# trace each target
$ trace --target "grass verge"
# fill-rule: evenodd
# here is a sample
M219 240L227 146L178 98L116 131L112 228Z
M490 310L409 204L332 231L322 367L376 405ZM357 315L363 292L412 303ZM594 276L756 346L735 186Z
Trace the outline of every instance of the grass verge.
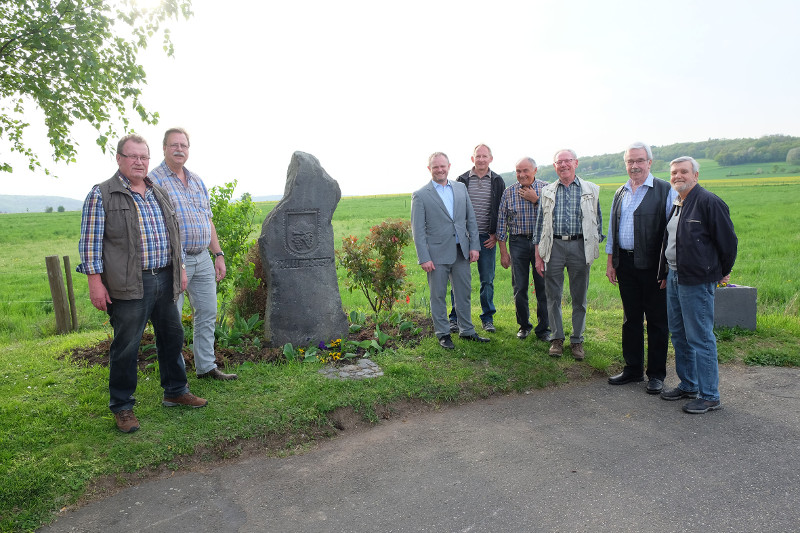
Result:
M337 434L337 413L349 408L366 422L390 417L393 407L410 401L432 406L450 402L465 402L498 394L515 393L614 372L621 368L619 341L620 310L594 310L586 335L587 360L580 364L567 356L556 360L547 355L548 344L532 338L519 342L514 321L496 317L497 332L488 345L457 341L456 351L445 351L430 337L416 345L382 353L372 358L385 370L383 378L360 381L332 381L318 374L321 363L245 363L234 369L241 377L232 383L196 379L190 371L191 391L210 400L205 409L162 408L161 393L157 371L140 373L136 409L142 430L125 436L117 431L107 405L108 368L79 366L69 359L69 351L101 340L103 332L83 333L6 345L0 368L0 475L4 481L0 501L0 531L31 531L53 519L55 512L93 494L106 493L142 479L202 463L233 458L246 453L288 454L317 439ZM800 326L796 318L774 315L759 317L759 332L730 329L718 331L720 360L800 367ZM569 324L569 310L565 308L565 324Z

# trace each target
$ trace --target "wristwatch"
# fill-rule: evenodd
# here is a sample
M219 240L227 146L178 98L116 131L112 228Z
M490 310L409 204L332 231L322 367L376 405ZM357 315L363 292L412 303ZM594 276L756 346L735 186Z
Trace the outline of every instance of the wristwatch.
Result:
M224 257L224 255L225 255L223 251L219 251L221 252L214 253L215 258L222 256Z

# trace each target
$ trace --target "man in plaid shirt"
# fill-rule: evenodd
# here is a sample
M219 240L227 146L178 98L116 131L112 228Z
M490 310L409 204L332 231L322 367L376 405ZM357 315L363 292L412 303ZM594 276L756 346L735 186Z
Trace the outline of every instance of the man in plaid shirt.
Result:
M144 330L149 320L152 324L155 336L161 384L164 390L163 405L169 407L181 405L197 408L206 406L208 401L190 394L182 354L183 330L174 301L187 285L177 216L166 192L147 178L150 155L146 141L138 135L129 135L119 140L116 157L119 169L111 178L93 187L83 206L79 247L81 263L76 270L87 275L91 303L99 310L107 312L114 331L114 337L109 350L109 405L119 430L128 433L139 430L139 423L133 412L137 382L137 365L139 348Z
M535 248L532 241L538 209L540 191L547 183L535 177L538 168L534 159L526 156L516 164L517 182L505 190L500 201L497 228L497 236L501 257L501 266L506 269L512 266L512 286L516 310L516 318L519 325L518 338L525 339L533 328L530 317L528 290L529 284L529 274L532 269L537 306L537 325L535 331L536 336L543 341L548 341L550 332L544 278L535 269Z
M209 378L223 381L237 379L237 374L223 372L217 367L214 347L217 310L217 285L226 275L225 260L212 219L208 191L199 176L184 166L189 157L190 145L188 132L182 128L170 128L165 133L163 144L164 161L149 174L149 178L167 191L178 215L185 258L186 272L188 280L187 291L192 310L193 330L193 349L195 369L198 378ZM177 302L178 312L182 313L184 301L182 293Z
M599 187L595 184L580 178L575 174L579 163L575 150L563 149L554 155L554 167L560 179L541 189L540 210L533 239L536 246L536 270L544 276L549 307L548 312L551 323L551 346L548 354L556 358L562 355L565 338L561 310L561 301L564 284L564 270L567 269L572 305L572 332L570 338L571 351L575 360L584 360L585 354L583 346L587 306L587 295L591 265L599 256L599 243L606 239L602 232L602 217L599 201Z

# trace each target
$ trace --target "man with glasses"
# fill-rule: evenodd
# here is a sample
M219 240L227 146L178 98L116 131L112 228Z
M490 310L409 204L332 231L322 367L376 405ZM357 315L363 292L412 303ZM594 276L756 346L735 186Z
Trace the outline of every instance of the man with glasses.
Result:
M148 178L149 148L144 138L137 135L129 135L119 140L116 158L119 170L108 180L93 187L86 199L83 207L79 248L81 263L76 270L87 275L90 299L97 309L107 312L114 331L114 337L109 350L109 405L119 430L128 433L139 430L139 423L133 412L137 379L139 346L148 320L152 323L155 335L161 385L164 390L163 405L168 407L183 405L197 408L206 406L208 401L190 394L182 355L183 328L174 302L186 286L187 280L182 260L182 250L177 217L167 193Z
M559 177L557 181L544 187L541 192L539 212L533 242L536 246L536 268L540 275L544 275L552 342L548 353L554 358L562 355L565 336L563 328L561 308L565 267L569 276L570 293L572 302L572 330L570 340L573 357L577 360L583 360L585 356L583 347L587 305L587 295L591 263L599 257L599 243L603 241L601 209L599 203L599 187L595 184L579 178L575 173L579 162L575 152L570 149L558 150L554 158L554 167Z
M657 394L662 391L665 379L669 331L667 320L666 291L658 285L658 267L661 242L666 226L667 217L676 194L667 182L651 175L652 153L649 145L638 142L630 145L623 155L629 180L615 192L610 211L606 246L607 260L606 276L612 284L618 284L624 312L622 328L622 353L625 365L621 373L607 379L610 384L619 385L644 381L644 318L647 323L647 394Z
M225 260L212 219L208 192L202 180L183 165L188 161L190 145L188 133L182 128L170 128L165 133L163 143L164 161L149 174L150 179L167 191L178 215L188 281L187 291L192 310L193 328L193 349L195 369L198 378L209 378L223 381L237 379L237 375L222 372L216 365L214 349L215 329L217 309L216 284L226 276ZM182 294L177 301L178 312L182 313L184 300ZM209 250L214 257L212 262Z

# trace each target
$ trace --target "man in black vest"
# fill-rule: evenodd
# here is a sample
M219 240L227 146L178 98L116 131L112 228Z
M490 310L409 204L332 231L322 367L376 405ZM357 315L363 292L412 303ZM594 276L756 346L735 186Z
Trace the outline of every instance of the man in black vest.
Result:
M609 384L618 385L644 381L644 317L647 321L648 350L647 367L648 384L646 390L650 395L662 392L665 377L669 333L666 304L666 291L659 287L658 272L661 244L668 216L675 194L668 182L654 177L650 172L652 152L648 145L639 142L631 144L623 155L629 179L614 195L609 223L606 251L608 255L606 275L612 284L618 284L623 305L622 348L625 365L621 373L608 378Z

